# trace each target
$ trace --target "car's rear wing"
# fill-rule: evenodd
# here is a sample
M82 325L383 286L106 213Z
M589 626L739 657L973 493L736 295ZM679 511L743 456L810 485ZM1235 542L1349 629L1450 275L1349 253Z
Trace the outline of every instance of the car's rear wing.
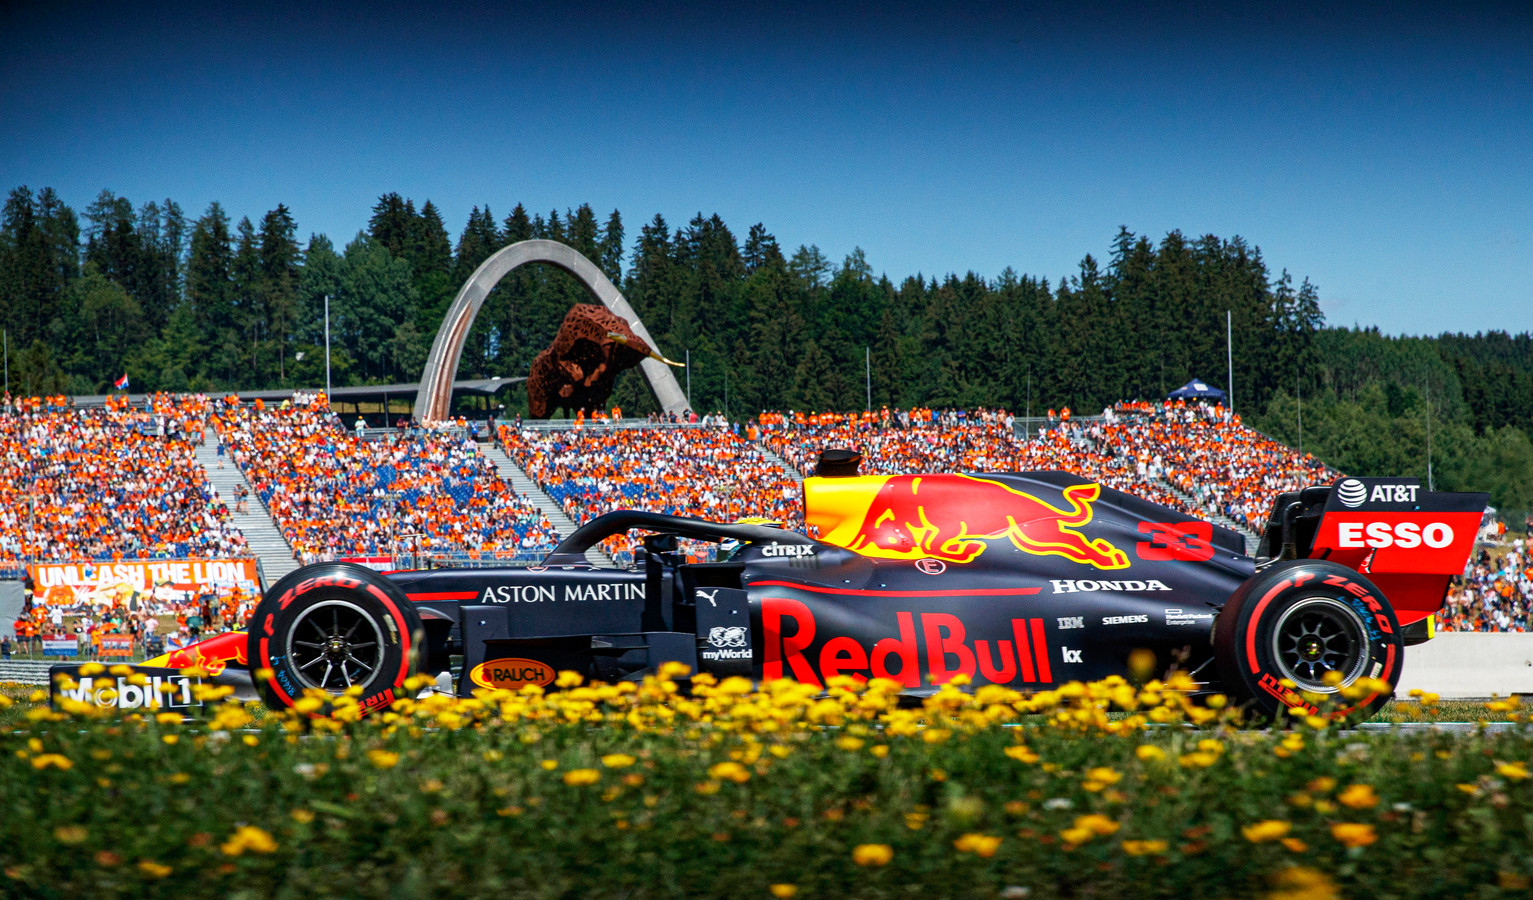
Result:
M1427 491L1416 478L1345 478L1327 486L1315 486L1278 495L1257 552L1260 559L1316 558L1338 562L1368 576L1387 596L1402 625L1418 621L1440 609L1450 577L1461 574L1469 561L1488 500L1487 493Z

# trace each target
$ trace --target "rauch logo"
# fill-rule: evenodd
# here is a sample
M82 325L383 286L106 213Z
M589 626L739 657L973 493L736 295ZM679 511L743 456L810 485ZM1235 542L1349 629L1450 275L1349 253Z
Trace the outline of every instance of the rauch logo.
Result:
M555 678L554 669L543 662L522 658L503 658L485 662L475 667L469 674L473 683L485 688L515 690L527 685L544 686L553 682Z

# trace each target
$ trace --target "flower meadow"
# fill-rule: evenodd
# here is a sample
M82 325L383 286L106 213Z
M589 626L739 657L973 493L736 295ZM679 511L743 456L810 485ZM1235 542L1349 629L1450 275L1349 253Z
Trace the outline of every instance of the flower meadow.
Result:
M227 701L227 688L202 687L209 709L197 718L107 715L78 703L53 712L39 695L16 702L0 745L0 890L9 897L966 897L1368 898L1529 896L1533 875L1533 736L1514 700L1490 705L1509 729L1356 731L1314 715L1267 728L1250 727L1218 697L1189 700L1190 683L1105 681L1028 695L991 685L969 692L949 683L917 705L902 702L894 682L836 680L827 691L790 682L720 681L669 667L639 683L588 685L566 672L550 690L484 691L470 700L432 694L363 717L353 698L305 697L285 715Z

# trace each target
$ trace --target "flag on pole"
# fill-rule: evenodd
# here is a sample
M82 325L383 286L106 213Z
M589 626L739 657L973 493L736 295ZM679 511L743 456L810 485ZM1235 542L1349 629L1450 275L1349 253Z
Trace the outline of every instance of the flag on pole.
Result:
M127 390L129 387L129 376L125 373L121 378L114 382L114 388L117 390Z

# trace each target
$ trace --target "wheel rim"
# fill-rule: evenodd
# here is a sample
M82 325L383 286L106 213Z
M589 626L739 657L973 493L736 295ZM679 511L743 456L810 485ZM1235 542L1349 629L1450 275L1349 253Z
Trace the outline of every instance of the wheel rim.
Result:
M289 632L288 654L299 682L306 688L319 688L331 693L341 693L353 686L366 687L380 672L384 649L383 636L373 617L354 604L341 600L327 600L315 604L302 612Z
M1360 678L1368 660L1366 627L1360 616L1347 605L1332 598L1315 597L1300 601L1284 612L1274 628L1273 651L1279 673L1303 690L1320 693L1332 693ZM1341 675L1341 681L1335 685L1325 684L1325 674L1335 671Z

